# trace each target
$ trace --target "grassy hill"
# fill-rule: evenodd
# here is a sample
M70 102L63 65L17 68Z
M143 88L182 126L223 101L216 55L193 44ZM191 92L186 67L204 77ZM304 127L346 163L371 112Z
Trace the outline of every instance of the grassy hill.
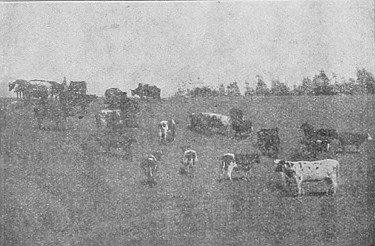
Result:
M303 184L306 196L298 198L292 196L296 191L296 186L292 185L293 192L285 194L279 187L280 181L270 158L262 157L260 165L253 167L250 180L241 179L242 173L234 173L235 182L218 180L220 162L219 157L226 152L247 153L255 152L256 133L246 140L240 141L217 134L208 137L188 130L187 114L193 112L208 112L228 114L231 107L238 107L244 111L245 118L253 121L255 130L279 126L282 150L279 157L288 159L298 145L302 134L298 127L307 120L317 128L335 128L339 132L343 131L375 134L375 97L356 96L350 97L301 97L289 97L211 98L207 99L173 98L159 102L141 102L141 110L138 116L139 129L129 129L129 133L135 136L137 142L133 147L134 162L125 161L121 150L113 150L109 156L105 155L97 143L89 137L96 130L94 114L104 107L101 100L92 104L87 115L83 119L69 118L67 131L39 131L33 116L32 104L27 104L8 112L6 129L1 135L1 167L2 214L1 241L8 245L215 245L367 245L370 236L368 228L370 224L366 197L367 179L366 147L370 142L361 146L361 154L342 153L329 156L338 160L341 165L338 194L334 196L322 196L316 192L325 191L326 183ZM153 150L163 150L166 154L157 175L157 186L150 188L142 182L145 178L139 167L140 160ZM193 177L178 174L181 154L180 146L189 145L198 152L199 161ZM177 139L165 146L159 144L157 125L162 119L176 118L180 123L177 127ZM86 143L88 148L83 151L81 143Z

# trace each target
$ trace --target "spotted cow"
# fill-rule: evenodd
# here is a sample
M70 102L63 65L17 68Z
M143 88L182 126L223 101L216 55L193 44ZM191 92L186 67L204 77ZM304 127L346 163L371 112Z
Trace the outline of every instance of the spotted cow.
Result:
M161 143L165 143L169 140L170 141L174 141L176 133L176 125L179 123L173 119L169 120L165 120L160 122L158 128L159 126L159 140Z
M305 182L328 180L332 181L333 187L333 192L336 193L338 185L339 167L339 163L337 160L329 159L314 161L300 161L294 162L277 159L273 162L276 164L275 169L276 172L280 172L284 187L286 187L286 177L294 179L296 182L298 190L298 195L303 195L302 187L302 183ZM329 188L327 188L327 195L329 191Z
M197 152L196 151L189 148L189 146L182 146L181 149L183 153L182 160L181 162L183 166L183 169L187 168L187 172L190 173L190 169L191 171L195 166L195 165L198 160Z

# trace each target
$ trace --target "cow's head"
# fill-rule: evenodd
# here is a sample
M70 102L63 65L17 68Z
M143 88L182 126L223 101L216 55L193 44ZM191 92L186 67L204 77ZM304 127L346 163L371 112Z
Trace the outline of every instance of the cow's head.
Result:
M278 172L282 172L284 169L284 167L286 163L284 160L276 159L274 160L275 166L275 171Z
M157 161L161 161L163 155L164 155L162 151L153 151L152 154L156 159Z

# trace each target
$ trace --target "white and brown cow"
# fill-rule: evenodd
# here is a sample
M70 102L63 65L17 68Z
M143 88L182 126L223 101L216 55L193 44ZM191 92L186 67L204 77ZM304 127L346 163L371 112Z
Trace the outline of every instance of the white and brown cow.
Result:
M260 155L256 153L254 154L240 154L226 153L228 154L224 154L221 158L221 173L219 177L219 179L223 176L224 176L226 171L226 173L230 180L232 180L232 171L235 169L243 171L247 174L246 175L247 179L250 173L250 170L255 163L260 163Z
M298 190L298 195L302 195L303 192L302 187L302 183L305 182L328 180L332 181L333 187L333 192L336 193L338 185L339 167L339 163L337 160L329 159L314 161L298 161L294 162L276 159L274 162L276 164L275 171L281 173L282 178L284 187L286 186L286 177L293 178L296 182ZM328 195L329 188L327 188L327 193Z
M113 129L117 126L124 124L123 123L123 122L120 110L116 110L104 109L95 115L96 123L97 127L100 129L107 129L105 128Z
M195 166L195 165L198 160L197 152L194 150L190 149L190 147L188 146L182 146L181 149L183 153L182 159L181 163L182 163L184 169L187 168L187 172L190 173L190 169L191 171Z
M173 141L174 141L176 133L176 126L178 123L176 120L172 119L170 120L165 120L160 122L158 126L159 130L159 139L161 143L165 143L168 141L166 140Z
M228 116L223 115L214 113L192 113L189 115L190 123L190 128L197 131L205 133L210 133L210 134L214 131L221 133L225 132L227 136L229 136L231 127L231 118Z

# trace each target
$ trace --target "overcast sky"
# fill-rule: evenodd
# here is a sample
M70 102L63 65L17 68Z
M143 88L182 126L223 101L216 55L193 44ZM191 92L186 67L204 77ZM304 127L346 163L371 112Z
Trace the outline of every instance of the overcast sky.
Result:
M69 80L87 80L89 94L103 95L106 88L116 87L127 92L139 83L155 84L162 89L162 97L172 95L182 85L182 81L191 80L195 86L200 83L217 87L221 83L228 84L236 80L242 88L246 80L254 85L256 75L261 75L269 85L272 79L278 79L291 85L300 83L304 76L313 76L323 68L330 78L333 71L340 77L355 77L356 68L364 68L373 73L375 72L375 40L374 1L359 1L323 1L234 2L76 2L0 3L0 96L9 96L7 84L16 79L44 79L62 82L64 76Z

